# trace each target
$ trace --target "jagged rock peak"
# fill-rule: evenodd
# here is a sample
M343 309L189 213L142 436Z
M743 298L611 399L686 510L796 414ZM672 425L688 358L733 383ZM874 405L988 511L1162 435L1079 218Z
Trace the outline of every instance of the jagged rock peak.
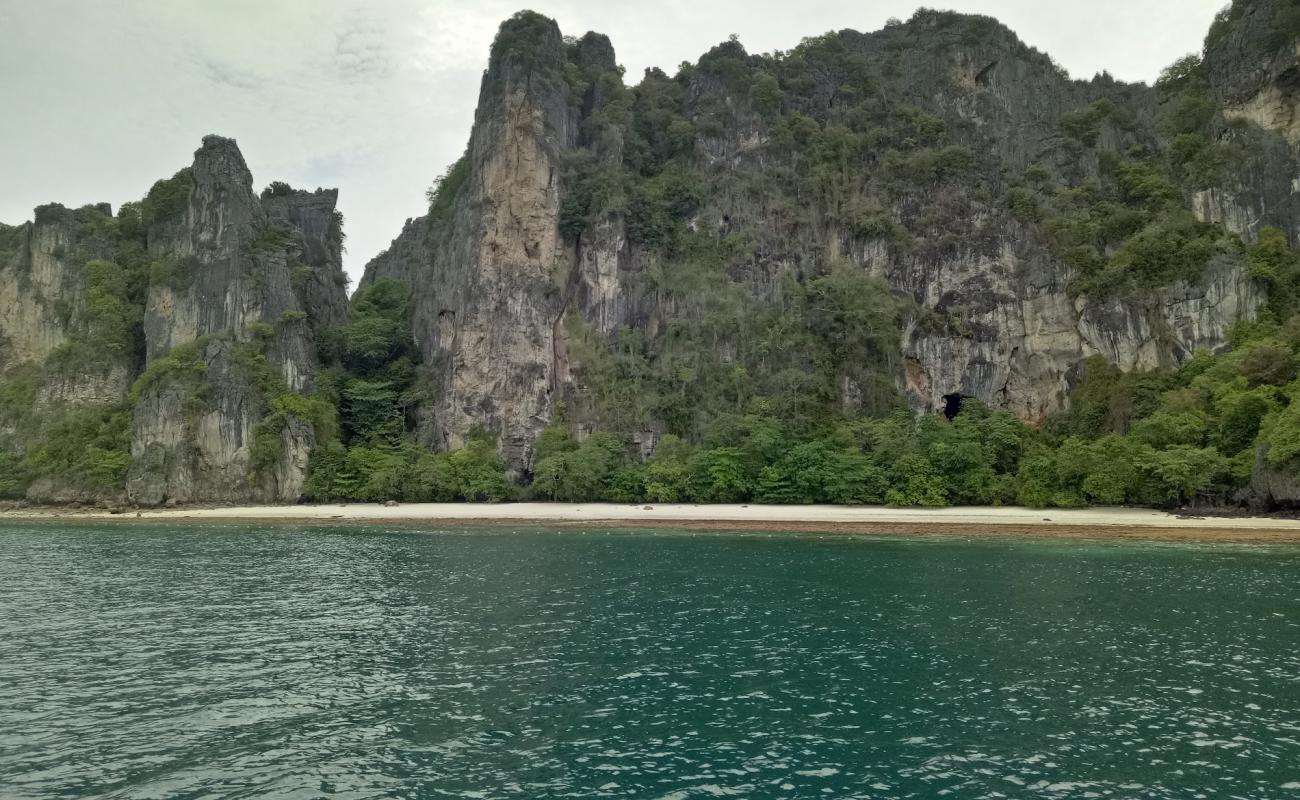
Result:
M1236 0L1217 15L1205 39L1204 48L1205 71L1212 84L1219 88L1229 101L1240 101L1254 93L1270 76L1276 59L1295 61L1295 48L1285 46L1294 43L1294 37L1286 35L1286 25L1278 25L1282 12L1291 4L1272 0Z
M500 75L512 68L531 70L546 68L562 69L565 58L565 46L559 27L555 20L533 11L522 10L503 22L500 26L491 46L488 70L488 76Z
M589 31L572 45L573 59L580 68L595 67L601 69L617 69L615 51L611 41L607 36L593 31Z
M1200 71L1220 98L1224 115L1230 119L1244 119L1280 133L1293 145L1300 143L1300 11L1291 0L1237 0L1218 14L1206 38ZM1185 73L1187 58L1174 67L1182 65Z
M302 189L297 189L282 181L274 181L261 191L260 197L265 203L268 199L283 198L293 198L287 202L295 204L337 204L338 188L318 188L313 191Z
M195 182L198 186L209 185L231 185L243 188L251 193L252 175L235 140L210 133L203 138L201 147L195 152L192 170Z

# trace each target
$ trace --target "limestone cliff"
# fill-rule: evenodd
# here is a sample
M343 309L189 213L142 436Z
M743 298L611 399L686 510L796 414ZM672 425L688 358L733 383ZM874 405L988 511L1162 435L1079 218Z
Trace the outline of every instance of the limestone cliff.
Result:
M973 397L1036 422L1064 406L1078 364L1096 353L1127 369L1177 366L1197 350L1223 347L1234 323L1253 318L1266 300L1240 253L1225 245L1184 276L1081 289L1089 279L1040 212L1009 205L1018 191L1040 207L1073 192L1107 193L1134 154L1162 160L1169 146L1169 92L1101 77L1072 81L1050 60L991 19L926 11L871 35L844 30L809 42L780 58L750 56L735 42L725 43L673 78L653 70L629 94L601 78L617 73L608 40L593 34L564 46L553 22L525 13L503 24L485 75L461 184L440 194L441 210L408 223L390 250L369 264L363 284L385 277L411 283L416 293L413 330L431 371L433 401L421 411L429 445L454 447L474 425L500 434L502 451L517 472L529 470L531 440L563 401L569 420L584 428L610 424L592 383L591 349L574 355L573 334L616 353L645 340L646 371L658 370L672 346L665 333L706 321L710 299L747 294L745 316L790 308L790 287L843 262L881 279L906 308L900 315L898 353L879 367L915 410L934 412L954 397ZM1199 220L1251 241L1263 224L1300 232L1292 181L1298 170L1283 124L1254 117L1244 125L1230 103L1207 123L1238 156L1215 174L1181 178L1179 203ZM687 171L701 190L680 203L681 232L652 228L652 194ZM765 367L740 355L747 345L732 333L711 337L712 363L753 373ZM835 381L845 408L861 406L869 391L850 368ZM672 427L651 413L634 413L647 438ZM1094 262L1125 258L1125 242L1098 243ZM716 270L707 290L689 291L677 275L699 281L701 270ZM1206 71L1227 98L1226 73L1211 56ZM1263 69L1261 86L1286 81L1276 64Z
M300 192L278 183L261 200L252 193L252 178L233 139L206 137L191 166L157 185L140 204L126 204L115 217L106 205L71 211L55 205L38 208L35 222L0 232L0 391L6 409L0 427L0 448L24 454L34 473L27 495L42 501L128 500L143 504L177 501L297 500L315 438L307 421L276 408L276 397L309 392L317 362L313 333L342 323L347 306L341 262L341 230L334 191Z
M563 308L561 286L570 258L557 228L560 200L561 156L575 144L575 129L564 80L565 46L554 23L529 18L508 23L498 40L480 90L480 99L465 159L463 185L443 187L456 195L445 218L411 221L388 253L372 262L365 280L383 276L411 282L415 290L414 335L428 366L432 403L423 410L422 439L439 450L460 446L474 427L485 427L500 436L502 452L515 468L527 467L533 440L553 412L556 377L556 331Z
M135 407L127 496L143 504L241 499L293 501L299 496L312 443L311 436L287 436L279 462L298 466L282 470L256 469L253 463L254 430L267 413L272 389L257 372L255 359L264 356L278 380L291 392L309 391L316 362L311 326L338 324L346 304L335 278L341 271L339 232L333 213L337 193L320 191L315 195L276 188L260 201L252 189L252 178L234 141L209 135L195 157L188 200L178 217L158 222L149 230L149 254L170 267L170 280L151 284L144 316L147 364L150 369L179 345L206 340L199 358L205 369L197 391L187 377L166 376L143 389ZM283 423L286 431L302 422L295 417Z
M0 412L0 448L48 459L49 435L77 420L83 427L121 428L127 393L138 367L136 315L123 311L130 301L131 288L122 284L122 272L114 262L119 244L107 206L88 206L74 211L55 204L37 208L34 223L0 230ZM84 475L59 469L36 475L29 490L36 498L65 501L97 499L116 490Z

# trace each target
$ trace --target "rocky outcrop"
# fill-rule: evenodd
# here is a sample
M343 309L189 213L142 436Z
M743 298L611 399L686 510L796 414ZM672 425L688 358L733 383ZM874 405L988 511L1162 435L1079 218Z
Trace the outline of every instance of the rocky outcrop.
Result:
M1207 37L1201 69L1226 125L1219 137L1237 150L1237 161L1222 187L1210 187L1196 194L1192 207L1202 221L1220 223L1251 240L1262 223L1286 230L1293 242L1300 242L1300 171L1296 166L1297 149L1300 145L1300 41L1290 29L1287 0L1237 0L1221 12Z
M283 183L276 183L261 193L261 204L271 223L285 227L290 231L291 240L286 243L291 284L300 306L308 315L313 330L319 331L345 324L348 312L345 275L342 265L343 238L341 213L337 209L338 191L334 189L318 189L313 192L295 190Z
M43 447L47 432L92 438L98 461L60 474L38 474L29 487L30 498L53 503L119 497L124 487L114 475L126 467L125 495L135 503L297 500L315 440L311 425L289 413L278 413L267 423L276 395L309 392L317 365L315 334L346 320L347 300L341 263L342 231L335 190L296 191L277 183L260 199L252 193L252 178L233 139L206 137L191 167L156 185L142 204L130 204L115 218L106 205L72 211L56 205L39 207L34 224L0 228L0 387L17 399L30 392L30 409L17 408L0 427L0 448L19 453Z
M0 365L6 368L25 362L41 362L66 339L65 325L54 314L53 299L73 295L75 289L68 270L57 254L62 254L70 244L68 232L60 226L47 223L39 226L29 224L7 230L5 235L11 245L0 258L0 331L4 344Z
M124 406L138 363L134 337L115 320L108 331L101 317L112 314L112 303L123 289L112 285L106 298L103 283L115 281L116 275L103 269L116 254L115 223L106 204L72 210L53 204L37 208L35 222L14 228L0 228L0 385L16 396L0 424L0 448L19 454L42 448L52 428L69 416L110 412ZM99 499L114 491L100 487L86 487L70 475L44 475L34 482L29 493L34 499L52 501L85 501ZM87 307L93 293L99 306ZM16 399L26 392L30 400Z
M305 477L306 462L314 440L302 432L300 420L285 426L284 448L273 472L250 462L253 432L269 409L266 379L237 364L239 351L262 350L277 379L292 392L310 391L316 362L312 330L342 322L346 306L341 281L341 232L334 191L299 192L277 183L260 201L252 192L252 178L234 141L209 135L194 158L192 188L181 216L150 229L149 253L174 267L170 281L151 285L144 320L148 367L167 357L175 347L209 339L202 354L206 380L197 396L186 375L164 379L143 390L134 410L128 497L139 503L252 500L296 501Z
M1073 82L1050 60L991 19L923 11L906 24L869 35L846 30L829 36L831 52L854 54L811 72L789 103L823 125L846 124L834 111L857 79L881 96L878 125L903 108L971 153L977 180L917 178L901 185L888 176L888 165L848 176L834 209L804 197L811 221L793 225L768 206L778 198L745 195L739 189L806 166L792 163L750 88L738 89L733 73L750 58L736 42L722 44L677 79L695 161L720 189L690 223L694 231L742 232L750 249L724 267L738 286L779 307L786 279L821 272L830 261L847 261L880 278L918 310L904 317L897 387L918 411L942 410L949 396L971 396L1035 422L1064 406L1076 365L1097 353L1129 370L1179 365L1198 349L1222 347L1232 324L1254 316L1265 300L1240 257L1225 254L1206 264L1201 279L1109 297L1082 295L1072 287L1078 275L1055 257L1044 228L1012 218L1001 196L1011 180L1034 167L1064 184L1094 182L1121 153L1159 150L1160 96L1153 89L1103 77ZM629 230L628 211L601 214L571 243L560 237L561 208L574 187L556 178L573 162L621 165L634 119L606 113L598 80L577 91L555 78L565 57L552 22L524 14L503 25L483 86L469 149L466 185L442 217L409 221L392 247L368 266L365 282L384 277L409 282L415 290L414 334L433 373L433 403L422 413L427 444L454 448L476 424L501 435L502 450L516 471L529 468L531 439L575 388L573 358L562 319L568 314L611 344L625 328L651 339L703 306L669 299L651 284L666 257ZM1187 196L1198 219L1252 239L1265 223L1296 231L1289 148L1269 132L1236 132L1251 140L1232 180ZM607 39L591 34L569 46L569 76L615 63ZM889 233L864 233L845 221L844 207L874 208ZM1067 132L1061 121L1074 113L1082 129ZM860 78L842 72L845 62L859 64ZM845 403L857 392L845 378Z
M1066 290L1070 276L1067 271L1054 280L1050 274L1039 274L1040 283L1024 281L1024 273L1033 266L1018 264L1014 253L994 262L944 263L941 276L928 286L924 307L952 311L946 304L961 304L960 330L947 325L935 333L916 323L906 332L904 388L926 412L942 411L949 396L974 397L1036 423L1065 405L1074 366L1091 355L1099 355L1129 371L1179 366L1197 350L1223 347L1233 323L1253 318L1265 299L1239 259L1220 258L1208 265L1203 282L1196 284L1182 282L1143 296L1105 299L1072 298Z
M292 417L279 433L271 436L279 451L270 464L255 464L258 428L267 410L266 392L248 363L248 352L229 339L215 338L203 342L196 355L201 371L183 371L142 391L134 409L131 446L132 463L127 480L127 497L142 505L157 505L167 502L294 502L300 497L309 455L316 442L311 427Z
M84 267L90 260L114 258L115 243L97 227L97 223L112 220L107 206L89 206L74 211L52 203L37 209L35 223L0 229L0 340L5 344L0 350L0 371L21 363L41 363L67 342L73 333L84 330Z
M289 245L307 238L301 230L273 223L252 190L252 178L234 140L208 135L194 157L192 190L181 217L156 224L149 232L149 254L168 266L169 280L151 285L144 317L144 329L149 363L166 354L175 346L210 334L229 333L237 341L268 340L268 354L292 390L308 388L314 361L308 328L297 315L306 313L293 289ZM324 311L334 317L339 302L330 297ZM275 203L277 210L288 212L285 203Z
M1250 483L1251 503L1260 510L1291 509L1300 508L1300 477L1290 471L1271 464L1267 458L1267 445L1261 444L1257 449Z
M1226 117L1243 119L1267 129L1279 131L1292 144L1300 144L1300 47L1284 16L1292 4L1284 0L1237 0L1221 13L1206 41L1204 67L1208 78L1219 97Z
M483 427L500 435L502 454L516 471L528 468L533 440L551 417L555 389L556 331L563 310L561 289L571 262L557 227L560 199L561 156L576 140L564 78L565 46L553 21L526 14L504 25L480 90L480 99L466 156L468 179L460 189L453 211L446 219L410 221L388 253L368 266L365 282L386 278L411 280L415 289L414 334L429 370L433 403L423 410L422 438L437 449L458 448L474 428Z
M418 286L424 282L425 272L432 268L433 260L431 221L423 216L418 218L408 218L399 234L386 249L374 257L367 265L361 284L365 286L380 277L399 281L410 286Z

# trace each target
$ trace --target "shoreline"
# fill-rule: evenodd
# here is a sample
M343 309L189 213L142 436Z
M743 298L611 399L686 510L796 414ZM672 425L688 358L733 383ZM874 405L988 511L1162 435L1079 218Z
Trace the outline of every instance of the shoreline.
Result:
M990 537L1094 539L1300 545L1300 520L1265 517L1230 517L1179 515L1150 509L1108 508L1035 510L1016 507L889 508L885 507L728 505L507 503L503 504L425 503L396 505L370 504L271 505L127 510L116 514L100 509L27 508L0 512L0 523L25 521L174 522L267 524L448 525L511 525L666 528L727 531L810 532L876 535L952 535Z

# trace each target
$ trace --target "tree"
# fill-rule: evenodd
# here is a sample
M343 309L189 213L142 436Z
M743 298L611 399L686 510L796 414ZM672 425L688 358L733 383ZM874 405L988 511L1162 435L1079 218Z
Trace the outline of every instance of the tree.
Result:
M841 449L831 453L819 502L838 504L876 504L884 502L888 486L888 479L883 469L872 462L869 456L856 449Z
M1182 503L1194 499L1217 481L1227 472L1228 466L1226 459L1213 448L1199 448L1186 445L1181 445L1148 454L1143 466L1153 474L1160 492L1159 501L1172 504Z
M943 479L924 456L917 454L909 454L899 459L890 471L890 488L886 494L886 501L889 505L900 506L943 506L947 501Z
M608 499L614 475L622 465L624 453L623 441L618 437L607 433L595 433L575 447L565 446L554 436L538 451L549 453L537 463L532 484L534 494L548 500L576 502Z
M848 454L841 460L826 441L808 441L794 446L775 464L766 466L760 471L756 495L759 502L781 504L806 504L826 502L832 491L847 498L844 502L861 502L862 489L857 485L859 480L866 482L865 470L871 466L866 456L858 453L862 465L854 464ZM861 475L853 474L857 466L862 466Z
M826 350L834 375L853 377L859 386L870 386L873 373L890 368L897 349L897 304L886 285L869 275L861 268L836 261L827 274L809 282L803 294L804 312L809 330ZM884 411L893 399L892 395L885 397L866 396L864 410L870 413Z
M682 502L689 497L691 482L691 471L688 465L692 452L690 446L676 436L668 435L661 438L653 456L646 465L643 478L644 482L645 498L650 501L671 503Z
M1295 356L1288 348L1265 345L1249 349L1241 363L1241 372L1251 388L1267 385L1278 386L1285 385L1295 378L1297 370Z
M23 497L26 486L26 479L19 459L7 452L0 450L0 499L11 499Z
M1267 447L1267 460L1272 466L1281 467L1295 463L1300 453L1300 402L1293 402L1280 411L1270 415L1266 420L1263 440Z
M1271 407L1269 401L1257 393L1242 393L1225 402L1215 438L1216 447L1225 455L1232 456L1249 448L1255 441L1263 421Z
M404 431L404 418L398 406L398 394L391 382L354 378L343 386L341 409L342 427L348 441L362 443L380 440L395 444L399 443Z
M1158 413L1134 423L1131 433L1132 437L1158 450L1177 445L1200 446L1205 442L1207 436L1208 420L1205 414L1197 412L1174 413Z
M409 312L410 291L405 284L391 279L381 278L359 291L353 298L350 319L343 332L345 344L345 361L349 369L358 374L367 375L380 370L400 358L414 356L414 345L410 335Z
M493 443L482 439L472 439L463 448L451 452L449 458L452 473L455 477L459 495L465 500L471 502L501 502L511 497L511 490L506 478L505 469Z
M705 503L732 503L748 497L750 486L745 473L743 454L737 447L722 447L697 452L691 459L690 466L692 500Z

